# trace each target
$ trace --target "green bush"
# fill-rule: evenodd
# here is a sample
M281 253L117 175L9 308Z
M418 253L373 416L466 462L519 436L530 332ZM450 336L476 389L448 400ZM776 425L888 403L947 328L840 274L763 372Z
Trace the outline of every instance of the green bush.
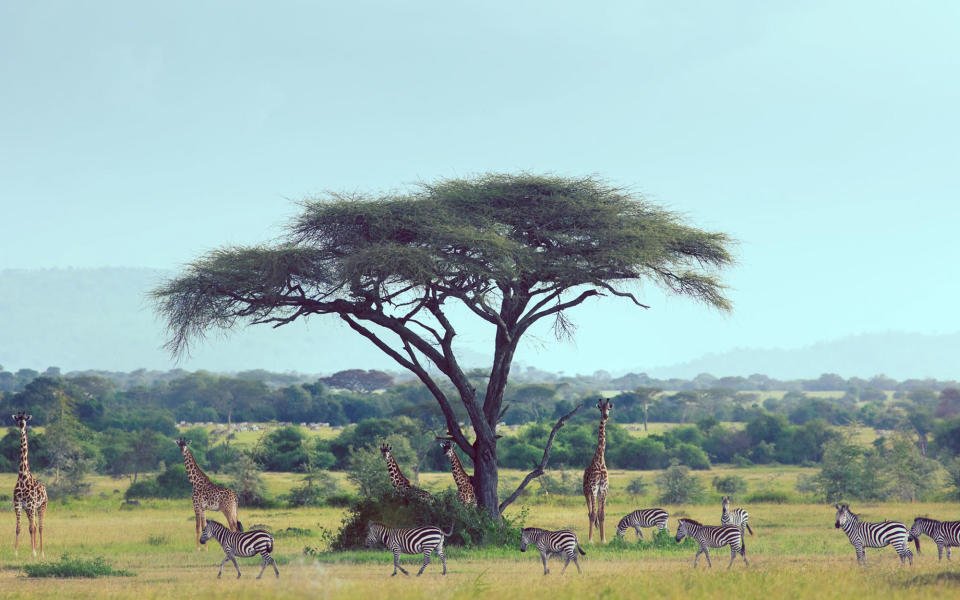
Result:
M188 498L192 496L192 487L183 465L177 464L171 466L151 480L142 480L131 484L125 493L125 498L129 499L136 498L165 498L169 499L182 498Z
M81 577L92 578L108 576L133 576L136 574L128 571L115 569L111 566L101 557L90 559L76 558L64 553L59 562L26 563L22 567L29 577Z
M679 465L675 459L671 466L656 476L656 485L660 491L659 502L670 504L688 504L700 501L704 495L704 489L702 484L696 476L691 475L688 467Z
M340 491L337 481L327 472L318 471L309 473L304 477L302 485L292 488L288 494L280 497L294 507L305 506L321 506L326 504L326 499L336 494Z
M381 522L389 527L410 527L431 525L447 531L453 523L455 529L445 543L470 547L489 546L519 546L520 532L526 517L525 509L516 519L503 518L503 523L492 520L484 510L474 505L464 506L457 500L455 491L445 490L424 501L412 495L396 495L392 493L377 497L362 498L351 506L343 522L343 526L332 542L331 548L335 550L355 549L364 547L369 521Z
M747 491L747 483L745 479L736 475L729 475L727 476L717 476L713 478L712 485L717 492L724 495L737 496Z

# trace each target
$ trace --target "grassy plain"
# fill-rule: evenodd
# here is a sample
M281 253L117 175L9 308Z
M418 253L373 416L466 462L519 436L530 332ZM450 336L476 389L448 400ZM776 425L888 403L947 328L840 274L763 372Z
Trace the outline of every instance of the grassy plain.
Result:
M241 509L241 516L248 528L261 524L278 533L293 527L309 530L305 535L278 535L275 552L282 575L278 581L268 572L257 582L258 559L241 559L243 579L236 581L229 563L220 582L214 574L223 555L215 544L207 551L195 552L192 509L189 501L147 501L132 509L121 509L120 482L96 476L91 496L80 500L50 503L45 530L47 559L57 559L64 554L91 558L102 556L115 567L135 572L135 577L57 580L25 578L21 565L31 561L25 523L19 557L13 557L14 517L8 500L0 506L0 596L7 598L209 598L238 595L245 598L317 597L322 598L531 598L733 598L853 598L876 594L891 598L955 598L960 590L960 569L936 560L935 547L928 541L912 568L901 568L892 548L868 551L868 568L858 568L846 537L833 527L834 512L829 506L814 504L749 504L755 536L747 539L748 568L738 561L730 572L725 569L730 553L713 551L714 569L707 569L703 558L696 572L691 568L694 548L637 543L631 531L624 542L613 540L604 545L586 543L586 512L581 498L529 496L510 509L512 516L527 506L526 525L576 530L588 555L582 559L583 576L570 569L561 577L561 563L551 560L551 575L543 577L536 552L520 553L515 549L448 549L449 576L440 577L440 563L432 564L421 578L391 577L391 557L385 550L327 553L325 532L336 532L345 511L329 508L259 510ZM956 504L886 504L853 506L870 520L893 519L908 521L920 514L960 519ZM621 515L654 501L649 495L633 498L624 493L625 484L639 475L652 483L653 473L614 471L606 526L609 540ZM749 480L751 491L762 489L791 489L802 468L715 469L701 475L710 477L732 471ZM672 531L676 516L685 515L710 523L719 522L719 504L670 506ZM268 474L270 493L279 494L298 481L294 474ZM448 486L449 474L424 474L423 483L430 490ZM15 474L0 474L0 490L12 490ZM407 568L418 568L418 557L405 557ZM507 471L506 479L519 478L520 473ZM318 552L304 554L305 546Z

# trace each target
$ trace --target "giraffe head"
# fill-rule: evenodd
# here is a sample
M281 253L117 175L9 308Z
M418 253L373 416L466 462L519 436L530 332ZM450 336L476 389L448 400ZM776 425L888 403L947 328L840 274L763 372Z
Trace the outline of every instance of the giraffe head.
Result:
M856 517L850 510L849 504L835 504L837 511L835 524L835 528L841 528L849 522L856 518Z
M23 431L26 429L26 424L32 417L32 415L26 413L25 411L21 410L15 414L11 415L20 430Z
M181 451L184 452L189 446L191 441L182 437L177 439L176 443Z
M380 451L385 460L389 461L391 457L391 453L392 449L391 445L386 443L382 443L380 447Z
M598 402L597 407L601 413L601 420L606 421L609 417L610 413L613 408L613 404L611 400L601 398Z
M444 455L450 456L454 452L452 444L450 440L440 440L440 446L442 451Z

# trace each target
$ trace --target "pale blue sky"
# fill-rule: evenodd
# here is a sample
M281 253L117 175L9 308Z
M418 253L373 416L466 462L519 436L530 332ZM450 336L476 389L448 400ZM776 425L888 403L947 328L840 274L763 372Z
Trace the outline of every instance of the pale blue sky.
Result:
M728 232L740 240L737 267L728 274L736 312L725 317L684 301L649 295L655 309L640 314L618 301L597 302L572 315L580 326L576 344L529 345L520 359L553 370L617 369L666 364L741 346L792 347L863 332L894 330L941 333L959 331L957 271L960 173L960 2L740 2L470 3L446 2L153 2L6 2L0 9L0 268L131 266L173 268L212 247L270 239L294 209L291 200L326 189L379 191L433 178L496 171L550 171L567 175L596 173L685 213L697 225Z

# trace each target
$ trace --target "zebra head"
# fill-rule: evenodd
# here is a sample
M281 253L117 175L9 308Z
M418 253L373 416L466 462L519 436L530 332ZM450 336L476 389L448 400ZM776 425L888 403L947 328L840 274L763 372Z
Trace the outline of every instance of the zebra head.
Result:
M616 536L622 539L624 536L626 531L629 527L627 523L627 517L625 516L618 523L616 532Z
M855 515L851 512L848 504L836 504L837 511L835 524L835 528L841 529L849 522L855 519Z
M597 408L600 409L601 415L601 420L607 420L613 408L613 404L611 400L600 399L597 404Z
M728 496L723 496L722 499L722 509L724 513L730 512L729 511L730 497Z
M677 543L680 543L685 537L689 535L687 531L687 519L679 519L678 522L677 531L675 539Z
M370 548L382 542L383 534L385 527L383 524L377 522L369 521L368 526L367 534L365 542L365 547Z
M532 539L532 535L534 531L532 528L526 528L521 530L521 540L520 551L525 552L528 545L535 542Z
M203 545L213 537L213 531L215 526L224 527L213 520L207 520L199 541Z

